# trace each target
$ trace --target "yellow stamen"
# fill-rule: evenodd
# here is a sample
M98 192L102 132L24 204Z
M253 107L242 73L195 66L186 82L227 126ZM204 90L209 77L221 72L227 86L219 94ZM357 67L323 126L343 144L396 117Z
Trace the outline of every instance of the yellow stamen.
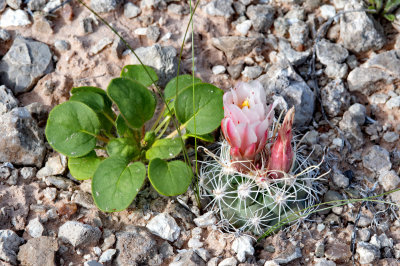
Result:
M244 108L246 105L249 109L250 105L248 99L247 99L242 103L241 108Z

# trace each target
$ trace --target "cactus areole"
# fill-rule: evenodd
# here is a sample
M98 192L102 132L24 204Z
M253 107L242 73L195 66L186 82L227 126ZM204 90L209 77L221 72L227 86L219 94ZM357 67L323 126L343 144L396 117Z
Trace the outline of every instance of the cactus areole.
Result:
M274 119L274 110L277 104L268 105L264 89L260 82L252 81L248 83L240 82L232 89L224 94L223 100L224 106L224 117L221 123L221 128L224 138L219 149L213 152L207 151L209 158L202 163L200 174L200 183L204 197L210 197L211 201L207 208L215 210L219 214L225 229L251 233L259 235L278 223L287 220L298 220L312 210L308 208L316 203L320 192L319 185L316 181L319 177L318 168L312 165L294 146L292 129L295 111L293 107L287 112L282 123Z

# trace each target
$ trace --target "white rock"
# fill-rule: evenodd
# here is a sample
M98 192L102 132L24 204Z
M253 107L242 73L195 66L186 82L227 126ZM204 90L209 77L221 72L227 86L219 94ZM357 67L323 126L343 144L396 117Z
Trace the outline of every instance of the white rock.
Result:
M389 109L399 108L400 106L400 96L396 96L398 97L393 97L389 100L386 103L386 107Z
M389 191L394 189L397 188L400 183L400 178L394 170L389 170L391 171L385 171L379 174L379 183L381 184L385 191Z
M216 222L216 218L213 211L210 211L194 219L194 223L199 227L204 228L208 226L214 225Z
M198 238L191 238L188 242L188 247L194 249L200 248L204 245L203 244Z
M66 156L57 153L50 157L48 159L44 167L40 169L37 173L37 177L40 178L44 178L50 176L63 174L66 169L67 165L67 160Z
M251 20L247 20L243 21L243 22L236 25L236 30L242 35L247 35L247 34L250 29L252 25L252 24Z
M356 251L359 255L359 262L362 264L368 264L373 262L380 257L380 253L378 248L371 244L363 242L359 242L357 246L357 250Z
M239 238L235 239L232 245L232 249L237 253L237 258L239 261L240 262L245 262L246 258L246 255L252 256L253 255L255 251L253 245L253 240L251 237L247 236L240 236Z
M394 243L393 239L388 237L385 233L382 233L378 238L381 244L382 249L383 248L386 247L393 248Z
M317 226L317 230L318 232L322 232L325 228L325 225L321 223L320 222Z
M322 5L320 8L321 16L325 19L327 20L336 15L336 11L334 6L330 5Z
M369 243L373 245L379 249L381 248L381 242L378 237L377 234L374 234L371 238L369 242Z
M399 138L399 134L395 132L387 132L383 135L383 139L387 142L391 143L396 142Z
M326 259L318 258L320 259L315 259L315 263L314 266L336 266L336 263L332 261L330 261Z
M104 251L100 257L99 262L102 263L111 262L112 258L115 254L116 253L116 249L109 249L105 251Z
M90 51L90 55L94 55L99 53L100 52L108 46L112 44L114 39L106 37L97 42L96 45L93 46Z
M44 228L42 224L40 222L38 217L36 218L31 220L26 228L26 229L30 236L31 236L34 238L36 238L42 236L43 232L44 232Z
M237 264L237 260L233 257L229 257L231 258L227 258L221 261L218 265L219 266L236 266Z
M141 9L137 6L130 2L127 2L124 6L124 16L130 19L136 17L141 13Z
M334 138L332 142L332 144L333 144L338 147L342 147L343 145L343 140L340 138Z
M161 213L150 220L150 221L146 226L149 231L154 234L166 240L170 241L174 241L179 237L180 233L180 229L173 217L166 213Z
M195 249L195 251L199 257L200 257L205 261L209 261L211 257L211 255L208 250L207 250L203 248L197 248L199 249Z
M171 38L172 34L171 32L167 32L160 40L162 42L163 42L167 41Z
M68 221L59 228L58 237L65 242L69 243L75 247L82 245L83 246L88 244L97 243L101 236L101 232L99 228L90 226L91 225L81 223L76 221Z
M92 248L94 249L93 250L94 254L97 254L95 255L100 256L102 252L101 248L97 246Z
M147 33L147 29L146 27L143 27L135 29L134 34L142 36L145 36Z
M213 66L212 71L214 75L217 75L225 73L226 70L225 66L221 65L215 65L217 66Z
M31 24L31 22L29 19L28 14L24 11L19 9L17 10L13 10L9 8L7 8L5 12L1 15L0 24L0 28L4 28L12 26L26 26Z

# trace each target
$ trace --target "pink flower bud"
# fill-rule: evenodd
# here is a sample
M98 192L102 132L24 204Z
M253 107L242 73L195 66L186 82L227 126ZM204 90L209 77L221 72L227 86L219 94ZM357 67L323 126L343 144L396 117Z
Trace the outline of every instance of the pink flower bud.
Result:
M252 81L248 83L240 82L230 91L225 93L223 99L225 116L221 123L222 131L231 148L231 153L232 159L236 161L241 160L249 161L255 159L256 155L262 151L267 141L270 127L274 114L274 105L266 107L266 96L262 84L258 81Z
M268 167L268 171L275 170L281 171L287 173L290 169L292 165L294 155L291 144L292 136L292 128L294 117L294 106L288 112L285 117L281 127L278 132L277 138L273 144L271 150ZM278 172L274 172L269 176L272 178L280 178L284 175Z

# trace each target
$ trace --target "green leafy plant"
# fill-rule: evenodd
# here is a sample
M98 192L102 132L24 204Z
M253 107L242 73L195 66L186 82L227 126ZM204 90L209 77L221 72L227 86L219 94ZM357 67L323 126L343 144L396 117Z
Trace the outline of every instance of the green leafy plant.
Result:
M368 0L369 5L368 9L373 10L373 13L380 14L388 20L393 22L395 20L395 16L393 13L399 6L400 8L400 0Z
M205 83L188 75L177 76L168 83L164 92L166 102L152 124L150 124L155 112L157 102L155 96L147 87L152 85L158 79L155 71L151 67L139 65L128 65L123 68L120 77L111 80L106 91L95 87L78 87L71 90L72 95L69 100L57 106L50 112L45 131L48 142L55 150L69 157L68 165L72 175L79 180L92 179L92 195L98 208L106 212L121 211L130 205L143 185L147 176L152 186L162 195L173 196L185 193L192 181L192 168L183 161L173 160L184 150L183 140L192 137L210 140L209 134L219 127L223 114L222 101L223 91L213 85ZM175 116L181 126L166 136L171 121ZM186 134L180 139L180 130L185 130Z

